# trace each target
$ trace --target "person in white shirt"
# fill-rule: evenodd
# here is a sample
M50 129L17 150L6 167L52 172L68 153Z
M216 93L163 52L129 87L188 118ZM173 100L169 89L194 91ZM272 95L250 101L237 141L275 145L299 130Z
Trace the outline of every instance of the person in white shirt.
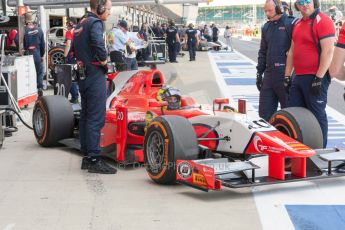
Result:
M232 39L232 35L231 28L228 26L226 26L224 33L224 38L226 39L226 43L228 47L228 51L230 49L231 52L233 52Z

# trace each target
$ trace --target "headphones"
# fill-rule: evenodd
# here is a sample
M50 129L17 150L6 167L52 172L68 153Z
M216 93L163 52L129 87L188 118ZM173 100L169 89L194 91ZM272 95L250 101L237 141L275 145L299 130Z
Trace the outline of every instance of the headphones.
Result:
M100 15L104 14L106 10L105 7L105 5L107 0L99 0L97 5L96 10L97 14Z
M275 5L275 11L276 15L278 15L283 14L281 4L278 0L273 0L273 1Z
M313 0L314 8L316 9L320 8L320 1L318 0ZM296 10L296 11L300 11L298 7L297 0L294 4L294 6Z

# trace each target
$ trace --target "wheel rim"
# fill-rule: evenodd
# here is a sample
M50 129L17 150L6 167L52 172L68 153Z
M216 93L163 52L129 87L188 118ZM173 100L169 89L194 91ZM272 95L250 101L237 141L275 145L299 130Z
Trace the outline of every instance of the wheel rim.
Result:
M148 164L152 172L159 172L164 162L164 139L162 135L157 131L153 131L150 135L148 139L147 146L147 158Z
M64 57L62 52L58 52L54 53L51 57L51 64L54 65L60 64L64 64Z
M44 113L41 108L37 108L34 114L34 127L36 135L40 137L43 136L44 131L45 127L45 118Z

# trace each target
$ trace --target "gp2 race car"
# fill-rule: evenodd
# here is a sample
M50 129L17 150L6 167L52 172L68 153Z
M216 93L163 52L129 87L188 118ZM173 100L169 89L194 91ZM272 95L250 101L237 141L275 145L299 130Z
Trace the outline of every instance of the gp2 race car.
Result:
M228 46L222 42L220 41L216 42L208 41L205 39L201 39L198 46L196 47L197 51L201 51L218 50L228 50ZM184 51L188 51L188 47L187 44L183 43L182 46L182 50Z
M167 102L158 100L157 93L164 85L163 74L154 66L150 69L108 74L108 93L106 118L105 125L101 132L101 140L102 154L109 157L122 164L144 163L148 173L152 180L160 184L170 184L176 182L206 191L210 189L219 190L223 187L237 188L242 187L339 176L344 176L345 152L334 149L319 150L322 146L322 133L317 121L309 111L303 108L287 108L275 113L269 123L262 119L256 117L252 118L245 112L245 101L240 101L237 110L231 107L228 99L214 99L213 105L201 106L191 97L181 97L181 108L172 110L165 109ZM78 124L80 113L80 106L70 104L64 96L45 96L38 99L34 107L33 118L34 133L38 143L45 147L55 146L60 143L80 150L78 136ZM253 163L252 159L263 156L268 157L268 174L257 178L255 172L260 166Z

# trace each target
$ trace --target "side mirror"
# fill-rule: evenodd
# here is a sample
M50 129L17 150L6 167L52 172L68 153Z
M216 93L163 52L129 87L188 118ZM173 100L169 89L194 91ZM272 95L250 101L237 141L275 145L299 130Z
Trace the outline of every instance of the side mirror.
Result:
M217 98L215 99L214 99L213 103L216 104L229 104L229 99L227 98Z
M215 109L215 105L218 105L218 110L222 110L221 109L222 104L229 104L229 99L227 98L217 98L213 100L213 112Z

